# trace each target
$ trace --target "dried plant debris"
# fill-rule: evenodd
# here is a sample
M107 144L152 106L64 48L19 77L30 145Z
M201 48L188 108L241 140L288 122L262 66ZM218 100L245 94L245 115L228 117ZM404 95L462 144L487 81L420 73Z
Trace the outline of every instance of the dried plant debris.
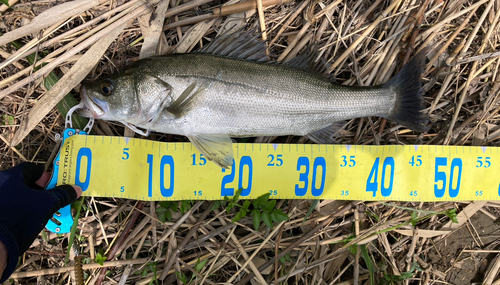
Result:
M61 114L55 106L67 93L79 99L78 89L82 79L92 80L115 72L145 56L196 50L213 40L218 33L243 27L260 31L267 40L268 55L273 60L288 61L310 44L317 43L320 58L328 64L328 71L340 84L370 86L386 82L418 51L428 46L427 67L424 75L425 103L432 125L428 132L416 133L400 125L375 117L350 120L341 129L337 142L348 144L413 144L498 146L500 142L499 110L500 22L500 2L496 0L464 1L330 1L227 1L193 0L164 2L158 1L10 1L11 9L2 4L0 50L0 170L27 160L49 165L58 147L56 136L64 128ZM271 200L264 197L259 200L149 202L104 198L85 198L78 222L76 249L83 264L83 281L87 284L275 284L499 284L499 202L418 203L394 202ZM72 261L65 263L69 237L44 231L22 258L19 268L12 276L12 281L21 284L61 284L74 280ZM94 128L95 134L113 136L130 135L130 131L120 123L99 121ZM312 143L306 137L252 137L244 142ZM185 141L184 137L153 133L149 139L168 142ZM61 80L49 87L44 82L50 74Z

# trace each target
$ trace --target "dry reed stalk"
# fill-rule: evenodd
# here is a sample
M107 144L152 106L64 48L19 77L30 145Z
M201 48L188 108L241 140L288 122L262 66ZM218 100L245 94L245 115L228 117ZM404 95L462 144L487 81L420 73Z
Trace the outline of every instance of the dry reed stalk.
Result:
M272 232L267 236L259 246L246 261L241 267L227 282L228 283L230 283L235 280L234 279L238 277L238 276L246 267L259 252L262 247L269 241L280 228L285 222L283 220L278 226L274 228Z
M289 26L303 10L309 3L310 0L304 0L301 4L288 18L288 19L282 26L279 30L274 38L270 41L269 46L270 47L276 42L281 35Z
M359 245L355 245L356 249L356 253L354 263L354 273L353 283L354 285L358 285L359 283L359 262L361 251ZM355 232L355 237L359 236L360 232L359 219L359 214L358 209L354 209L354 216L355 222L354 220Z
M15 55L12 56L0 64L0 69L1 69L17 60L20 55L30 49L38 45L44 40L62 27L74 19L75 18L71 18L65 21L62 21L53 25L44 31L42 35L38 38L33 39L18 50Z
M435 25L431 28L422 33L418 38L417 41L421 41L426 38L431 34L438 30L447 23L455 19L460 17L470 11L475 9L480 6L489 1L490 0L482 0L464 9L457 13L452 14L446 18L440 21Z
M210 212L210 210L214 202L213 201L208 204L208 205L206 209L200 216L197 221L197 224L192 227L186 235L183 240L181 244L176 248L174 252L165 259L165 266L163 271L159 278L160 280L164 280L165 279L173 264L177 259L181 251L183 251L189 240L197 230L202 222L204 221Z
M262 33L262 40L265 41L267 40L267 37L265 20L263 8L263 1L261 0L256 0L257 4L257 8L259 21L261 33Z
M136 16L141 13L145 11L144 9L139 9L139 13L132 14L122 13L123 17L117 17L113 23L96 34L66 52L61 56L39 69L39 70L5 89L0 92L0 100L16 90L34 81L42 78L47 74L52 71L55 67L63 62L71 56L72 56L98 41L101 38L107 35ZM40 65L43 61L39 61ZM51 57L49 55L47 58ZM0 85L2 84L0 81Z
M119 248L125 240L129 234L132 227L139 216L140 212L134 211L130 219L124 229L122 235L121 233L120 237L106 256L108 260L112 260L117 252ZM96 280L94 284L99 285L101 284L103 280L107 270L107 267L102 267L99 274L96 278ZM144 201L139 201L135 208L142 209L145 203Z
M278 259L284 256L294 248L298 245L302 243L306 240L310 238L313 234L321 229L327 225L328 225L339 216L344 214L346 212L352 210L350 209L358 203L356 202L352 202L336 212L332 214L326 219L316 226L313 229L306 233L300 238L291 245L282 251L277 257ZM251 273L237 283L239 285L245 284L254 277ZM273 264L273 260L270 260L260 267L259 266L259 271L261 271Z
M354 41L350 47L331 65L329 69L330 72L340 65L341 62L344 61L351 52L358 47L358 46L379 23L388 15L390 11L396 7L400 2L399 0L397 1L393 1L377 18L372 24L367 27L359 37L358 39Z
M5 34L0 37L0 46L1 46L25 36L39 31L44 28L48 27L71 17L79 14L98 5L105 3L110 0L85 0L81 1L72 1L61 4L51 8L45 11L33 19L31 22Z
M83 24L78 26L52 38L44 42L40 43L38 48L41 50L53 45L54 44L70 37L73 37L78 34L82 30L91 26L111 16L112 15L129 8L140 0L130 0L132 1L123 4L88 21ZM36 48L32 48L25 51L19 50L6 59L6 61L11 59L11 58L15 57L19 60L24 58L28 55L36 52ZM17 62L14 59L13 63Z
M470 72L458 102L453 116L448 129L445 139L443 143L446 144L450 144L453 131L454 127L463 103L467 93L468 93L470 84L472 80L476 70L478 61L475 61L473 64ZM472 32L470 37L466 43L459 56L460 57L466 52L471 44L473 39L474 39L476 34L479 30L489 11L493 6L495 2L492 0L489 3L486 7ZM484 41L480 49L479 53L481 53L485 46L486 41ZM487 33L491 36L491 31ZM490 26L490 31L492 30Z

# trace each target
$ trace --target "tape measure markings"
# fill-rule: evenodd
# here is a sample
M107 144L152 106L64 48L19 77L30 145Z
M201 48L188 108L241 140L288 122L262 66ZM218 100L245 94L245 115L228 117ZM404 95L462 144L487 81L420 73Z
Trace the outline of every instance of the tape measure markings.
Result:
M235 189L243 189L242 197L255 198L265 193L270 193L272 198L297 199L392 200L415 201L499 200L500 190L498 168L500 157L493 155L492 147L422 146L380 146L334 145L295 145L295 151L291 144L266 144L266 148L255 148L256 144L234 144L234 166L228 170L223 170L203 157L190 143L182 143L182 149L175 143L166 143L130 138L124 138L124 145L121 137L110 137L107 144L103 136L98 144L98 135L91 140L86 136L74 136L67 139L64 145L69 147L66 157L71 163L60 172L59 183L75 183L85 189L85 195L128 198L146 200L174 200L187 199L196 200L217 199L234 195ZM474 147L477 151L472 155ZM469 148L468 155L465 148Z

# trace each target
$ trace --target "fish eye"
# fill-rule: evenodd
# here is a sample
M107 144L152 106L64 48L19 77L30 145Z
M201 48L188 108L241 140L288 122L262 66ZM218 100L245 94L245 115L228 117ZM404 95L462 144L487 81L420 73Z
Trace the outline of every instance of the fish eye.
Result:
M112 91L113 91L113 87L112 83L108 80L106 80L102 82L100 87L103 94L103 95L107 96L111 95Z

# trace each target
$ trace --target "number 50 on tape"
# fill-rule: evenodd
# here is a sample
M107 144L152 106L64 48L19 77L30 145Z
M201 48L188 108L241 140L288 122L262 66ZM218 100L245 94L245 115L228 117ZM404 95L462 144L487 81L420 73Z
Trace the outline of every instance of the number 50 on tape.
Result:
M117 137L75 135L65 140L61 150L61 159L59 167L58 184L75 184L82 187L85 196L118 197L141 200L217 200L234 195L236 190L242 189L242 198L252 199L269 192L272 198L288 199L396 200L401 201L500 200L500 158L499 149L494 147L483 147L395 145L385 146L284 144L234 144L234 163L230 169L223 169L208 160L189 143L167 143Z

